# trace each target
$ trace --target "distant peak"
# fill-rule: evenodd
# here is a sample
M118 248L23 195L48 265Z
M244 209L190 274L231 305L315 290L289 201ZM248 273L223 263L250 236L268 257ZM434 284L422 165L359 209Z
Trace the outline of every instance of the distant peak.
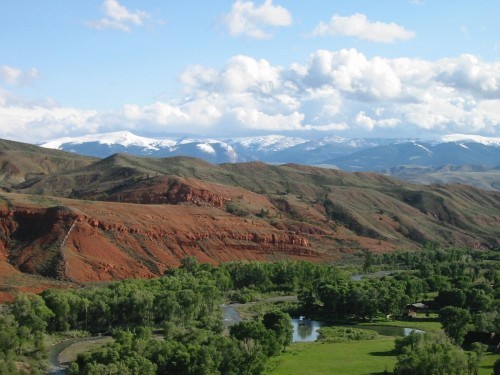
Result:
M477 135L453 134L452 134L441 137L441 142L471 142L478 143L491 146L495 145L500 147L500 137L488 137Z

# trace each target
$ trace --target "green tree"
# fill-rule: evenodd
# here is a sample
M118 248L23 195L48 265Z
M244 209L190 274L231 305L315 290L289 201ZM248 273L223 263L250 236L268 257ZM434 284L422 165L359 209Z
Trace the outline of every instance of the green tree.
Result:
M290 316L283 312L279 311L267 312L263 317L263 324L268 330L272 330L275 334L282 347L288 346L292 342L293 334L293 327L291 323Z
M32 294L21 294L16 297L14 302L10 305L10 309L19 324L28 328L33 332L43 332L47 329L48 320L54 316L54 314L46 305L42 297Z
M471 320L471 316L468 310L461 308L452 306L448 306L440 310L440 319L443 329L449 338L458 345L461 345L464 337L468 330L468 324Z
M468 373L468 358L465 352L456 346L445 336L428 333L423 334L413 333L407 337L396 340L396 350L398 353L397 362L394 371L395 375L464 375Z
M19 347L20 343L19 344L18 329L18 324L13 315L8 314L0 315L0 352L5 356Z
M282 346L278 339L273 331L267 329L262 322L256 321L243 321L230 327L230 336L240 340L243 348L248 348L248 353L253 353L254 350L257 350L256 345L261 347L266 355L269 356L275 355L281 352Z
M455 288L455 289L444 290L440 291L436 298L436 302L438 302L442 307L451 306L460 307L464 307L466 301L466 297L464 291L460 289Z
M297 297L300 304L300 307L304 314L309 314L314 311L316 302L316 299L311 289L301 289L298 293Z

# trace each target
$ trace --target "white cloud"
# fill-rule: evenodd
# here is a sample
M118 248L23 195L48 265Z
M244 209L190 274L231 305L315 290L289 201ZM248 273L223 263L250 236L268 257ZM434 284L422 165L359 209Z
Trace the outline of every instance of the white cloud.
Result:
M377 127L382 128L392 128L398 125L401 121L395 118L386 118L379 120L374 119L368 116L363 110L356 115L355 119L355 123L365 129L371 131Z
M39 78L39 73L37 69L33 68L27 69L29 70L23 71L22 69L6 65L2 65L4 66L0 66L0 81L13 85L18 86L28 84Z
M243 126L253 130L272 131L281 131L300 130L302 127L302 122L304 119L304 115L300 113L296 112L289 114L282 114L278 113L273 115L262 112L254 108L249 108L239 107L232 110L236 121Z
M328 86L333 87L348 94L356 95L359 100L385 99L397 97L401 94L401 81L388 60L376 57L371 60L367 60L363 54L352 49L335 52L324 50L320 50L314 53L307 62L304 79L306 83L313 87Z
M98 112L90 110L82 110L74 108L34 106L33 107L15 106L11 106L0 106L0 137L4 138L30 142L39 142L43 140L56 138L67 135L81 135L95 132L99 126L94 120Z
M334 36L341 35L355 37L373 42L392 43L398 40L408 40L415 36L414 32L407 30L403 27L394 23L370 22L364 14L357 13L353 15L345 17L338 15L333 15L329 23L321 22L316 27L312 33L313 36Z
M245 36L257 39L267 39L273 35L269 32L270 28L288 26L292 24L292 16L288 10L281 6L273 5L272 0L265 0L261 6L257 6L251 1L244 1L238 0L233 5L229 13L222 16L221 20L231 36L236 37Z
M147 130L154 133L178 132L211 135L241 135L247 133L324 131L340 133L344 136L383 135L390 129L390 136L404 136L409 130L442 133L467 133L474 132L493 135L500 133L500 68L498 62L489 63L469 55L431 61L422 59L367 57L354 49L336 51L318 50L302 63L295 63L286 68L274 65L270 61L239 55L230 58L221 70L200 66L189 67L180 77L182 97L145 105L127 104L118 110L101 112L62 107L47 100L35 102L16 97L11 93L0 88L0 137L13 139L38 141L70 135L121 130Z
M477 57L469 54L465 54L456 59L443 59L438 62L438 79L444 83L448 84L453 87L474 91L487 97L500 98L500 62L493 63L489 64L481 62Z
M98 20L88 22L89 26L96 29L113 29L130 32L133 27L143 26L146 20L147 20L151 17L147 12L139 10L131 11L117 1L119 0L104 0L102 7L105 17Z

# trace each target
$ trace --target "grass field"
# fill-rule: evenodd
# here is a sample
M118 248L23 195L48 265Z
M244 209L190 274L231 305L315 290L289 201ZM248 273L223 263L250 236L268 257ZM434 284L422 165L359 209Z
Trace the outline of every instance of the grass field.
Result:
M494 362L498 359L500 359L500 354L487 353L483 355L479 369L479 375L489 375L493 374L493 368Z
M392 351L394 347L394 337L389 337L380 336L373 340L326 344L317 342L311 343L300 343L292 344L283 355L271 359L266 375L337 375L391 374L397 359ZM500 358L499 354L487 353L483 357L479 370L479 375L491 375L494 361Z
M344 375L355 374L359 375L366 374L383 374L385 370L391 373L396 362L396 357L392 352L394 345L394 338L381 336L373 340L330 344L314 343L300 343L292 344L284 354L271 360L270 367L266 375L313 375L340 374Z

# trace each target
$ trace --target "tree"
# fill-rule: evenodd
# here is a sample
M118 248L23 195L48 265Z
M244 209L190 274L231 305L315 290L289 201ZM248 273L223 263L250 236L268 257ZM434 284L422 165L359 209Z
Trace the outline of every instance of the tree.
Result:
M484 290L475 288L470 288L466 293L466 305L469 310L475 312L479 312L488 311L492 302L491 296L487 294Z
M446 336L427 333L413 333L404 338L396 340L396 352L398 352L397 362L394 371L395 375L433 375L437 374L444 375L460 375L468 373L468 358L465 352L453 344Z
M243 321L230 327L230 336L240 341L243 348L248 349L248 351L253 353L255 346L261 347L267 356L275 355L281 352L282 346L278 340L274 331L268 330L261 321Z
M47 327L47 321L55 315L46 305L42 297L32 294L20 294L10 306L11 311L21 326L25 326L33 332L44 332Z
M291 323L290 316L283 312L279 311L275 311L266 313L263 317L263 324L268 330L272 330L275 334L278 340L283 347L288 346L292 342L293 334L293 327Z
M304 314L308 314L314 311L315 306L316 302L316 299L311 289L301 289L298 293L298 300L300 304L302 310Z
M370 270L374 263L374 256L372 252L367 250L365 250L364 253L363 272L364 273L366 273Z
M468 358L468 364L469 374L478 375L480 362L484 354L487 349L487 345L482 344L477 342L473 342L471 346L471 351L467 352Z
M19 347L18 325L13 315L7 314L0 316L0 353L5 355Z
M461 345L464 337L468 330L467 326L471 319L470 311L458 307L448 306L440 310L440 319L443 329L449 338L458 345Z
M436 298L436 302L439 303L442 307L451 306L460 307L464 307L466 299L465 293L460 289L454 289L444 290L440 291Z
M200 265L199 261L195 257L191 256L188 256L181 259L181 264L180 268L185 270L191 273L194 273L199 269Z

